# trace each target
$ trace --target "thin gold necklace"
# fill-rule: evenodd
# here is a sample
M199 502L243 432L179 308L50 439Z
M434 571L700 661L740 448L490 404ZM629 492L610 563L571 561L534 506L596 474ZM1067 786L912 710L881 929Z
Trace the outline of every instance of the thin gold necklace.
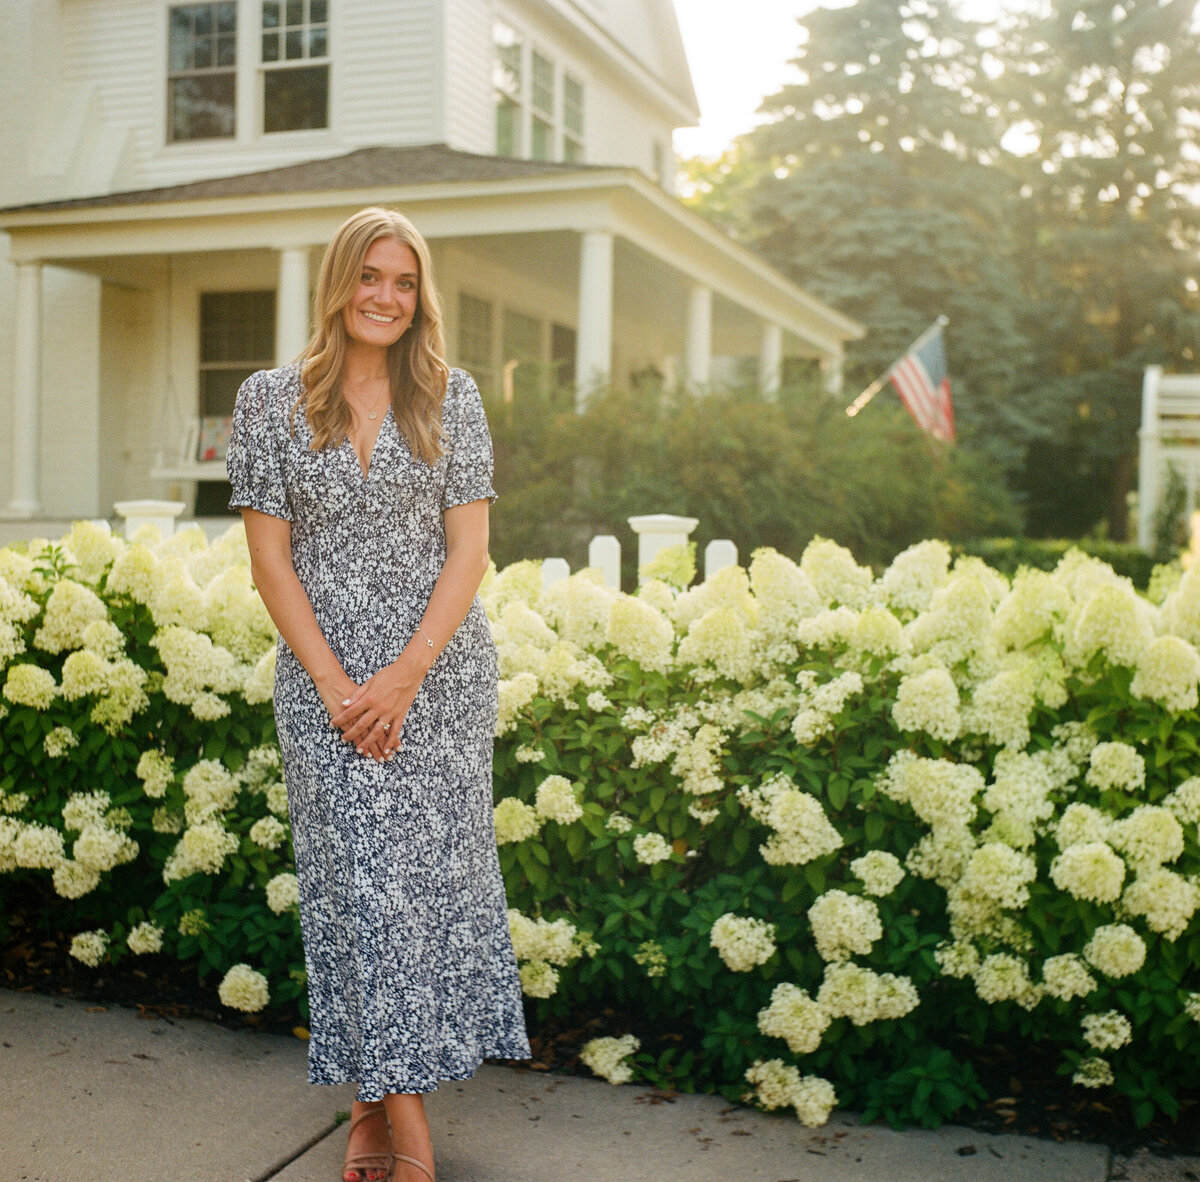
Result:
M347 389L343 387L343 397L347 398L350 402L352 406L357 406L361 411L365 411L369 420L374 421L378 416L383 407L381 407L377 410L367 410L365 405L360 403L355 399L350 397ZM387 401L384 406L390 403L390 390Z

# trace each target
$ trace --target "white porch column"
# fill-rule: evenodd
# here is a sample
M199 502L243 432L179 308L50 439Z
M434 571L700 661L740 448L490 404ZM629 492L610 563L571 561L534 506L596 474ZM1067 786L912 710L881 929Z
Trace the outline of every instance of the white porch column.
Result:
M758 382L760 395L772 400L778 395L781 383L783 334L782 325L768 322L763 325L762 329L758 369Z
M284 365L295 359L308 342L310 330L309 287L309 247L288 247L280 250L280 263L276 299L276 331L275 348L277 365Z
M39 482L41 355L42 262L18 262L14 322L12 446L12 499L7 509L13 516L32 516L40 510Z
M613 267L614 237L609 231L586 231L581 234L579 280L578 321L576 341L576 407L582 411L589 391L607 383L611 378L613 319Z
M824 387L827 393L838 397L843 393L844 371L844 352L840 350L835 354L827 355L821 359L820 365Z
M687 381L694 386L704 386L709 382L711 374L712 336L712 289L704 284L695 283L690 287L688 295L687 320L685 346L685 367Z
M638 552L639 586L645 581L640 572L665 548L686 543L689 536L698 524L699 519L668 514L651 514L631 517L627 519L631 527L638 536Z

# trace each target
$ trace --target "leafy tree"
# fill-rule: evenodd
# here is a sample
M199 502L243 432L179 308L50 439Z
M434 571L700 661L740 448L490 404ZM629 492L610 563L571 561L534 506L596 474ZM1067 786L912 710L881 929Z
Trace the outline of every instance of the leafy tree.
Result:
M944 0L861 0L851 6L814 12L800 22L799 79L763 102L766 121L714 167L692 167L693 201L806 288L869 326L868 338L850 349L849 374L864 383L886 368L936 315L944 312L961 442L998 460L1026 506L1026 529L1038 534L1083 533L1107 514L1109 535L1123 538L1133 471L1142 366L1152 362L1189 369L1200 347L1196 246L1200 156L1193 143L1200 116L1200 40L1190 23L1194 4L1170 0L1071 3L1049 0L995 28L964 21Z
M1020 192L991 162L1000 154L998 112L983 93L984 51L978 43L979 27L959 18L948 4L927 0L900 5L882 0L862 0L851 7L816 11L800 22L799 79L763 102L768 121L742 140L734 154L706 172L692 167L696 204L761 252L800 285L868 326L868 336L848 350L849 383L864 385L886 369L939 314L946 314L957 422L961 444L987 454L1014 476L1023 470L1028 441L1047 432L1040 399L1013 396L1025 384L1030 346L1020 322L1020 278L1014 266L1014 242L1008 229Z
M1200 119L1200 43L1192 0L1048 3L1016 16L1000 48L1006 66L995 87L1006 121L1023 132L1030 150L1008 165L1022 184L1021 254L1028 298L1025 320L1036 346L1036 368L1047 377L1040 389L1056 416L1056 441L1034 456L1037 470L1073 468L1093 485L1091 516L1107 514L1110 536L1124 538L1127 496L1135 474L1142 371L1151 362L1178 369L1191 369L1200 350L1200 303L1197 298L1200 161L1194 138ZM1032 526L1052 523L1053 505L1034 501Z

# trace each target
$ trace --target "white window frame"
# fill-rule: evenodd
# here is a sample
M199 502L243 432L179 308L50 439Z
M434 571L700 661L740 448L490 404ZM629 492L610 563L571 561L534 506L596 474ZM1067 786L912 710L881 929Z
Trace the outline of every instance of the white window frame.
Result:
M256 131L259 136L270 138L272 142L281 137L303 137L327 135L333 126L333 96L334 92L333 59L329 51L335 32L333 18L336 0L327 0L326 20L315 23L326 28L326 51L323 56L314 57L305 56L298 58L281 58L268 62L263 55L263 41L268 31L263 24L263 0L254 0L249 6L252 12L256 35L257 96ZM291 69L305 69L323 65L327 71L326 122L323 127L266 131L266 79L269 72ZM310 0L303 0L305 7L305 19L303 25L290 27L300 29L306 41L310 27L314 24L309 17ZM277 0L286 15L287 0ZM285 25L281 25L278 36L283 40Z
M529 33L505 14L497 14L492 27L494 151L500 152L497 112L503 96L514 105L513 156L525 159L543 159L553 162L567 162L569 150L577 163L586 160L588 78L573 62L568 68L559 54ZM499 47L498 31L500 26L511 32L519 49L519 77L515 88L500 87ZM551 108L535 106L533 78L535 56L548 63L551 70ZM580 130L569 128L566 122L565 96L568 77L579 88ZM535 120L549 128L550 150L548 155L535 157L533 151Z
M194 7L203 4L215 8L221 3L232 3L234 0L168 0L163 10L162 68L159 73L163 86L160 106L163 143L171 147L215 144L223 146L237 139L241 92L240 66L243 48L238 30L242 18L241 5L235 3L234 62L231 67L215 67L177 71L172 69L170 46L171 36L171 14L174 9ZM218 73L231 75L233 79L233 104L234 126L230 135L172 139L171 100L171 81L179 77L212 75Z

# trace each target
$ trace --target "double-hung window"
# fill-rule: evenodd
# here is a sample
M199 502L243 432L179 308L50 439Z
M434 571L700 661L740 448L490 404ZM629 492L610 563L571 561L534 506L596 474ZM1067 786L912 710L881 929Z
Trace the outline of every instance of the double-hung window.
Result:
M582 81L562 67L547 53L533 46L527 38L502 20L494 23L493 89L496 106L496 150L499 155L550 161L580 162L585 156L585 89Z
M235 2L175 4L169 10L167 106L168 140L173 142L232 137L235 133L236 97L236 40L237 6Z
M328 0L262 0L261 48L263 73L263 131L268 133L329 127L329 23Z

